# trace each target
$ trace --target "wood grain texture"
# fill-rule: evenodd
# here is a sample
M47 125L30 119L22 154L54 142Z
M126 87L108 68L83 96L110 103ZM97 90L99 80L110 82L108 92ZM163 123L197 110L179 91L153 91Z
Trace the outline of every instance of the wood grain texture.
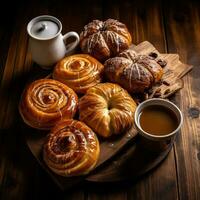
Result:
M19 116L16 108L19 89L20 82L16 80L22 69L25 55L18 55L17 52L21 53L26 54L26 52L23 40L26 42L25 38L23 38L25 34L21 28L21 24L23 26L20 21L16 22L16 18L20 17L20 12L24 9L21 6L21 10L17 10L11 9L12 15L4 21L9 24L4 24L4 31L8 31L9 40L5 37L2 42L5 45L1 46L1 50L4 50L6 54L6 60L2 57L4 66L0 66L3 68L3 73L1 77L1 82L0 89L1 87L0 96L1 96L0 101L1 106L0 110L1 114L0 119L0 139L1 143L0 160L0 172L1 176L0 189L1 187L0 198L3 199L24 199L26 195L23 191L27 191L30 185L28 180L32 176L27 169L26 161L23 165L24 159L30 163L30 170L34 168L31 167L32 160L29 159L30 153L27 157L27 148L23 145L21 135L14 131L17 130L16 122ZM16 34L16 29L21 30ZM6 49L4 49L6 44ZM22 34L20 37L20 33ZM11 127L15 127L14 129Z
M2 113L0 117L0 127L3 128L7 128L11 127L14 123L15 118L14 117L18 112L16 108L17 108L17 104L19 95L18 95L20 87L20 79L21 73L23 70L24 63L24 59L26 55L27 45L27 39L26 32L23 30L26 30L26 25L19 21L14 24L12 35L11 33L11 38L4 69L4 72L1 81L1 108L0 112ZM21 8L16 15L17 18L21 17L20 13L25 11L23 7L21 7ZM18 31L16 33L16 30L20 30ZM8 91L13 91L11 92L6 92ZM12 100L15 99L15 101Z
M0 199L44 199L51 197L57 199L130 199L200 199L200 184L199 180L200 158L199 94L200 86L199 80L200 72L200 37L199 33L200 27L200 9L198 1L190 1L180 2L171 1L166 3L158 1L131 0L119 1L93 0L81 1L74 1L72 4L67 1L45 0L46 1L31 0L15 5L8 0L5 5L0 7L0 14L4 22L0 29L0 81L1 86L0 99L0 127L5 129L0 129ZM115 185L99 185L87 183L80 185L66 193L61 193L49 177L34 160L28 149L24 146L24 142L17 125L20 121L16 106L22 89L27 81L35 73L38 75L47 73L40 70L31 60L30 54L27 53L27 36L25 35L27 22L34 17L43 14L49 14L57 16L63 23L63 33L72 29L80 33L84 25L94 18L105 19L112 17L118 19L127 24L133 37L133 42L137 44L142 41L147 40L154 44L156 48L162 52L179 53L181 60L195 66L192 72L184 78L184 88L172 98L180 107L184 114L184 124L175 145L174 151L171 151L168 157L157 169L135 182L130 180L128 183L122 183Z
M168 53L163 54L156 49L152 44L147 41L144 41L134 47L131 48L140 54L144 54L148 55L153 52L154 53L156 53L158 57L155 59L159 60L160 59L166 61L166 65L163 69L164 75L163 73L162 79L162 83L154 86L153 85L152 92L147 98L151 98L155 97L156 91L159 91L160 98L167 98L171 96L171 95L175 93L182 88L183 88L183 82L181 78L187 74L188 72L192 70L193 66L181 62L178 54L166 54Z
M177 168L178 181L179 193L180 199L200 199L200 161L198 155L200 151L200 138L199 134L200 130L200 122L198 113L200 109L200 104L199 100L200 96L200 82L199 78L200 70L199 66L200 60L200 39L199 35L200 25L200 5L196 2L191 2L189 5L185 2L180 4L171 2L167 7L165 14L165 18L167 18L166 24L168 48L169 52L178 52L182 60L194 65L194 69L189 75L184 78L184 88L180 92L180 94L176 100L184 114L184 122L183 126L181 130L181 135L177 138L177 142L175 146L175 152Z
M137 44L143 41L147 40L154 44L157 49L161 52L167 52L163 21L162 14L162 8L160 3L153 1L149 2L145 1L134 1L133 5L131 2L129 6L126 7L126 11L124 10L131 17L126 21L132 22L130 29L132 33L133 37L133 43ZM164 165L151 173L149 176L145 177L145 181L141 181L137 183L128 189L128 199L178 199L178 194L176 178L176 169L174 156L172 152L171 152ZM163 194L154 192L158 190L164 192L168 195L161 196ZM124 5L120 5L121 16L123 15L122 6ZM171 185L170 190L169 185Z
M42 71L39 67L32 63L30 54L27 52L28 38L26 32L26 26L29 20L38 15L44 14L48 14L48 6L47 2L36 1L26 2L21 5L19 0L18 5L13 5L10 10L10 5L4 8L9 9L12 13L5 22L6 23L0 30L0 37L2 42L0 46L1 70L1 82L0 105L1 103L0 112L1 112L0 119L0 142L1 146L0 153L0 199L13 199L11 200L20 199L46 199L47 197L56 198L63 196L67 199L84 199L84 192L72 191L68 194L60 194L60 190L55 185L32 158L32 156L30 152L24 144L24 139L21 133L17 127L20 119L17 106L23 88L28 79L35 73L34 78L42 73L43 75L47 73ZM1 14L5 12L2 10Z
M46 166L43 160L42 153L42 151L46 135L45 133L37 130L32 129L28 127L23 124L21 130L26 130L24 131L29 132L29 136L25 134L27 144L30 150L41 166L47 171L54 181L62 190L66 190L77 184L85 179L85 177L73 177L65 178L54 173ZM100 152L100 156L98 161L96 167L98 167L108 161L122 149L128 143L133 142L135 141L133 141L137 134L135 127L132 127L125 133L121 136L114 139L100 142L100 147L101 151Z
M165 151L159 154L155 154L150 152L144 148L142 148L143 144L137 138L133 140L136 136L137 132L134 126L132 128L124 133L119 137L108 140L100 141L100 157L96 166L101 168L96 171L97 172L92 172L91 175L87 176L86 180L94 182L114 182L118 181L127 180L130 178L135 179L147 172L153 168L161 162L166 156L171 148L171 146ZM169 85L162 84L158 86L155 86L153 90L157 91L159 88L161 92L161 98L165 98L166 96L171 95L183 86L175 88L175 85L178 85L180 81L180 77L182 77L187 74L189 70L193 67L180 62L178 54L163 54L159 53L157 49L153 45L147 41L144 41L137 45L133 45L131 48L139 54L145 55L149 55L150 53L154 52L158 55L158 59L164 59L167 63L164 69L163 81L169 82ZM29 147L31 151L37 160L44 169L49 173L52 178L62 190L65 190L85 179L84 177L65 178L58 176L49 170L44 163L42 156L42 150L44 142L46 136L43 131L39 131L32 129L28 129L23 122L22 126L22 130L27 129L27 132L34 132L26 136L26 140ZM128 145L128 143L130 147L123 151L123 148ZM170 90L168 94L164 94L166 90ZM103 167L99 166L103 164L105 165ZM130 164L126 166L128 162ZM113 162L113 157L115 157Z

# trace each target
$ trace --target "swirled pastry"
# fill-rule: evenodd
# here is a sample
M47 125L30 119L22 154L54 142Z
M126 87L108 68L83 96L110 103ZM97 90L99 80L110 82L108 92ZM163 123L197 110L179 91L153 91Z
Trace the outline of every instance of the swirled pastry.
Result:
M69 120L61 120L51 131L44 146L43 151L43 157L45 162L49 168L57 174L63 176L76 176L86 174L90 172L95 166L98 160L100 151L99 143L97 138L94 132L86 125L82 122L68 119Z
M21 100L19 106L19 110L22 117L25 123L34 128L41 129L49 129L54 126L56 122L63 118L73 118L77 109L78 98L74 91L70 88L63 84L58 81L50 79L41 79L33 82L25 89L22 95Z
M163 74L163 70L161 66L157 63L155 59L153 59L149 56L143 55L137 55L136 51L131 50L127 50L121 53L116 57L108 59L105 63L105 73L109 81L120 84L122 87L126 89L130 93L138 93L143 92L147 89L149 88L155 83L161 80Z
M132 126L134 120L133 118L136 107L136 104L127 91L120 87L119 85L110 83L101 83L91 88L87 92L81 99L79 103L79 114L80 120L84 122L94 130L95 132L104 137L108 137L114 134L119 134L127 129Z
M59 80L59 81L64 83L74 90L75 92L80 93L84 93L88 90L87 89L101 82L101 77L104 66L98 61L94 58L89 55L85 54L78 54L66 57L59 62L57 64L55 68L54 67L53 77L54 79Z
M80 45L83 52L86 53L90 54L96 58L101 61L105 61L107 59L116 55L126 49L128 49L131 44L132 40L131 36L125 24L113 19L109 19L104 22L99 20L94 20L85 26L84 25L84 30L81 32L80 37Z

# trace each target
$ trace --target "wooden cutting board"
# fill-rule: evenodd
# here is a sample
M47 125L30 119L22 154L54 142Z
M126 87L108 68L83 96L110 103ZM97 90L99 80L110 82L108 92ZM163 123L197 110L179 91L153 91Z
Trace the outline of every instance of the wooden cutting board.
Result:
M183 87L183 82L181 78L187 74L193 67L194 66L183 63L179 60L179 55L177 54L163 54L159 53L157 49L149 42L145 41L136 46L131 47L131 49L135 50L136 52L140 54L144 54L148 55L152 52L156 53L158 56L157 60L162 59L160 60L165 60L168 64L163 68L164 72L162 79L162 82L154 86L151 94L146 98L149 98L158 97L156 93L158 90L160 94L159 98L166 98L170 96L176 92Z
M86 178L84 177L78 177L66 178L55 174L47 167L43 161L42 156L42 150L45 139L48 132L45 133L39 130L35 130L23 124L22 126L23 132L26 132L25 138L29 148L34 156L42 167L49 173L52 178L61 189L66 189L70 187L84 179ZM100 157L98 162L96 166L96 168L100 167L101 165L110 159L119 152L121 151L126 144L133 142L137 133L136 129L133 126L132 128L123 134L119 137L104 141L100 141Z
M28 127L23 124L23 132L27 132L26 137L27 144L34 156L43 168L47 171L54 181L60 188L64 190L85 179L89 181L98 182L103 182L118 181L127 179L131 178L133 179L147 172L160 163L166 156L170 150L172 145L163 152L157 153L150 152L144 148L141 142L141 138L137 136L137 132L134 126L131 129L124 133L119 137L108 140L100 141L101 154L96 168L93 172L87 176L81 177L75 177L67 178L59 176L50 171L47 166L43 162L41 154L44 141L46 133L40 133L42 132ZM159 98L166 98L173 94L177 91L183 87L183 81L180 79L189 72L192 68L192 66L183 63L179 60L179 56L176 54L160 54L150 42L145 41L136 46L132 46L131 49L135 50L138 53L143 54L147 54L154 52L158 54L158 59L163 59L167 61L167 64L164 68L164 73L162 82L153 87L152 93L144 98L152 98L158 96L158 90L159 92ZM135 99L137 97L132 97Z

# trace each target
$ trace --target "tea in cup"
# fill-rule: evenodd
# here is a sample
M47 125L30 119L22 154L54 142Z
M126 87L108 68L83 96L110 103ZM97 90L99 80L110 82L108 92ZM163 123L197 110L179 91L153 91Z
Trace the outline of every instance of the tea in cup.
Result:
M178 107L173 103L167 100L162 99L158 98L153 98L140 103L135 112L135 123L136 127L143 139L146 143L145 145L149 147L150 151L151 150L161 151L167 149L169 145L173 142L175 136L180 129L182 125L183 121L183 117L182 113Z

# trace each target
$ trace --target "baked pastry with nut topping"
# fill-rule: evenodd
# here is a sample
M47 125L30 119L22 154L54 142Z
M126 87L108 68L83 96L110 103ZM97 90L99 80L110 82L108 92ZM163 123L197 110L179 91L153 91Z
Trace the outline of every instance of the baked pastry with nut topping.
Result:
M109 19L105 21L95 20L94 20L85 26L84 25L84 30L81 32L80 37L80 46L83 52L89 54L90 54L96 58L101 61L105 61L107 59L116 55L126 49L128 49L131 44L132 40L131 36L125 24L113 19Z
M105 73L108 80L112 82L117 83L120 85L130 93L141 93L148 89L155 83L159 82L161 79L163 74L163 70L161 66L156 62L156 60L149 56L145 55L138 55L135 51L131 50L125 50L124 52L120 53L117 57L111 58L106 61L104 65Z

